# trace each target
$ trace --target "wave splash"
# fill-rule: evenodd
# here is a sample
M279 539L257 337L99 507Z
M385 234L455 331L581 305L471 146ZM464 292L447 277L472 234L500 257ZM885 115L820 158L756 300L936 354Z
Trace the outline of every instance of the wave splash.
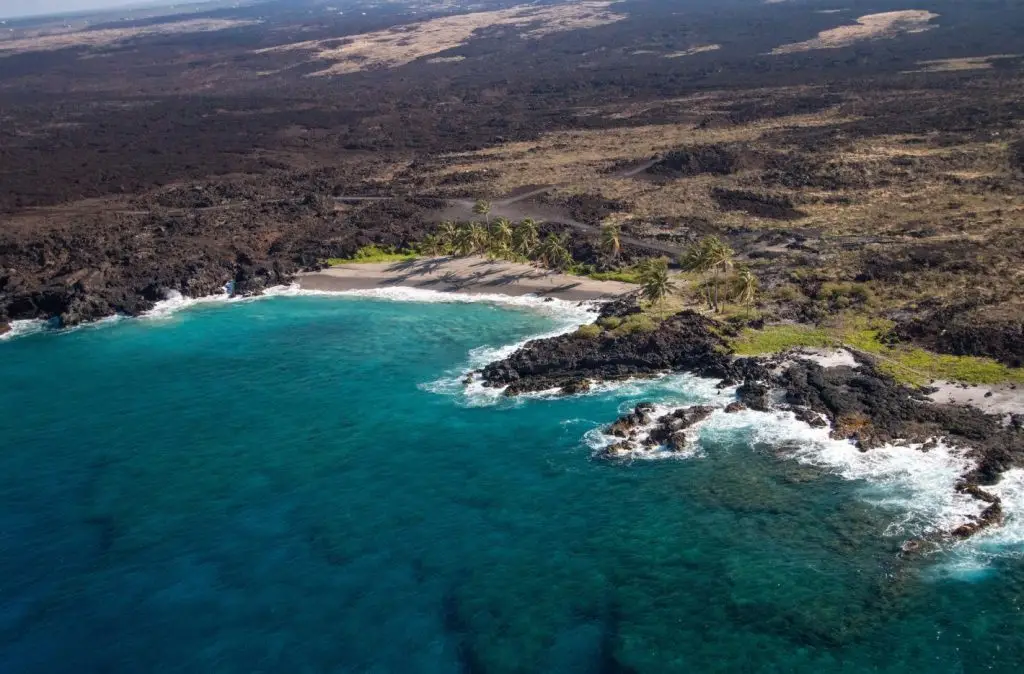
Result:
M674 382L689 387L684 397L666 396L660 382L649 382L647 387L631 384L631 401L622 403L619 412L628 412L639 399L656 401L653 417L693 404L715 405L717 409L706 419L688 428L686 433L695 437L682 452L671 452L662 446L636 452L628 458L644 460L675 459L698 459L707 455L709 448L740 440L754 451L767 451L779 458L817 467L841 478L860 483L856 495L864 501L895 514L884 535L901 541L949 532L979 516L985 504L955 488L961 476L976 465L963 451L940 442L926 452L917 444L892 444L862 452L851 441L832 439L829 428L813 428L788 411L758 412L750 409L727 414L723 408L736 389L717 390L709 380L673 375ZM989 528L964 541L952 541L943 548L943 561L935 567L937 575L968 580L988 571L997 559L1024 558L1024 468L1006 471L998 484L984 489L1000 497L1006 518L1001 526ZM603 433L604 425L592 428L583 437L583 442L597 454L618 439ZM651 429L641 428L640 439Z
M12 339L42 332L52 328L51 322L43 320L16 320L9 324L10 329L5 333L0 335L0 341L6 341Z
M467 295L421 290L417 290L415 295L408 296L411 301L418 301L419 293L432 293L428 296L433 301L480 301L519 307L542 312L555 320L555 326L547 332L531 336L515 343L500 345L484 345L471 349L464 364L449 370L440 378L420 385L421 390L456 398L459 403L468 407L521 404L521 400L551 397L557 394L557 390L537 392L518 397L514 400L503 397L505 387L486 387L477 370L492 362L506 358L530 341L554 337L574 331L581 325L593 322L598 314L600 304L592 302L579 303L533 296ZM402 298L408 297L403 293Z

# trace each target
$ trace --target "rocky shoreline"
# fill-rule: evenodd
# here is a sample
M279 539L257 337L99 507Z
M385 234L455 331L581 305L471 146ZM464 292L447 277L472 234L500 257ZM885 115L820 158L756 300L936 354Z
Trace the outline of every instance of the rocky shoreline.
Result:
M796 418L814 427L830 427L833 439L848 440L864 453L891 443L909 447L907 451L929 451L940 442L964 452L975 466L960 477L955 489L980 501L984 508L975 519L931 539L906 541L902 552L913 553L941 539L966 538L1003 520L1001 500L984 488L999 481L1001 474L1012 467L1024 467L1024 414L987 414L972 406L944 404L929 399L925 392L901 384L876 368L870 359L856 355L853 363L823 365L799 354L784 354L761 358L734 358L718 323L689 310L671 317L653 330L616 335L613 331L575 333L531 341L507 358L487 365L481 372L485 386L504 387L505 396L556 389L567 394L588 391L591 382L657 376L670 372L685 372L719 380L719 388L736 387L735 399L722 408L726 414L746 409L761 411L791 411ZM613 461L628 459L637 452L660 447L669 452L685 452L691 427L706 419L717 408L701 405L659 412L653 403L644 402L606 427L604 433L611 441L596 457ZM604 306L602 318L627 316L636 311L628 299Z

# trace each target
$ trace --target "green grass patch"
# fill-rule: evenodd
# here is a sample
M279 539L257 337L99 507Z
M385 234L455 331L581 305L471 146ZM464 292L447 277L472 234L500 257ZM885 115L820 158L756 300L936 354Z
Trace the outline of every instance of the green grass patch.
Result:
M583 339L595 339L603 333L601 326L594 324L587 324L579 327L575 333L576 336Z
M799 325L775 325L760 330L744 329L734 341L733 346L736 353L743 356L763 355L779 352L798 347L809 347L826 348L838 346L838 342L828 330L811 326Z
M634 268L623 269L604 272L593 272L588 274L589 278L600 281L615 281L625 283L636 284L640 284L639 271Z
M617 336L639 333L646 333L653 332L657 327L659 322L644 313L630 315L622 319L620 323L614 328L613 333Z
M1024 383L1024 369L1012 368L991 359L971 356L959 356L933 353L917 347L897 347L884 354L893 360L883 360L880 364L880 368L888 372L898 379L921 385L927 384L931 379L941 379L974 384Z
M397 250L392 247L383 247L375 245L361 247L352 258L330 258L326 260L327 264L332 266L341 264L364 263L401 262L417 259L419 255L414 252Z
M900 381L915 385L926 385L932 380L939 379L975 384L1024 383L1024 369L1009 367L989 358L937 354L918 347L902 344L889 345L881 339L892 325L887 321L848 317L833 327L819 327L800 325L774 325L761 330L744 329L732 345L738 355L761 355L779 352L798 347L835 348L845 346L877 357L878 368Z

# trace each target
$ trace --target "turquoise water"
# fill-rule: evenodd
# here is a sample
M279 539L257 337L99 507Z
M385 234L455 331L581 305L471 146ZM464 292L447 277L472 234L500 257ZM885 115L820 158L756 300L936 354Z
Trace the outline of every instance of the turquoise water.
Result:
M1024 562L1010 550L984 556L984 544L972 550L983 568L961 575L939 571L968 554L962 550L901 564L894 555L905 533L947 515L955 505L914 492L918 472L942 473L937 463L892 482L855 480L852 465L811 459L799 436L775 443L784 421L738 417L708 427L693 458L612 466L590 460L595 429L626 405L648 398L695 402L715 395L706 382L676 378L569 399L537 399L514 404L454 393L451 382L485 346L497 347L558 327L553 314L484 304L420 304L361 299L294 297L185 310L166 320L129 320L63 334L38 334L0 342L0 673L265 672L488 672L1019 672L1024 658Z

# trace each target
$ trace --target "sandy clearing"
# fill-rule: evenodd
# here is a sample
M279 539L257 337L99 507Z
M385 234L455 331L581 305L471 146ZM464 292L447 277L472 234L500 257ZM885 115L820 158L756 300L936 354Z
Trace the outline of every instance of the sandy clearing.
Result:
M929 385L937 390L929 394L929 398L937 403L961 405L969 405L989 414L1024 414L1024 387L1010 384L989 386L983 385L972 386L946 381L936 381Z

